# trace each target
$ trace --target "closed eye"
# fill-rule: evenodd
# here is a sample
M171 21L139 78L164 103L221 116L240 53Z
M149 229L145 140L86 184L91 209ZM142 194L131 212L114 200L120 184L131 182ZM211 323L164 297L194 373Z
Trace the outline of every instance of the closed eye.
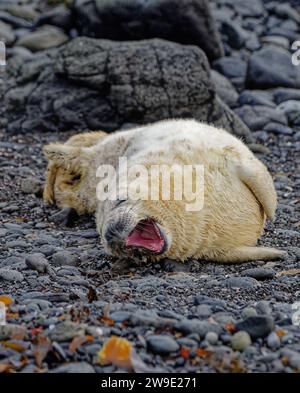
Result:
M74 175L71 179L72 180L65 181L65 184L68 185L72 186L73 185L81 180L81 176L79 173L78 175Z
M77 175L75 175L72 179L73 182L77 182L77 181L81 180L81 175L79 174Z
M123 203L126 202L126 199L118 199L116 202L114 207L117 207Z

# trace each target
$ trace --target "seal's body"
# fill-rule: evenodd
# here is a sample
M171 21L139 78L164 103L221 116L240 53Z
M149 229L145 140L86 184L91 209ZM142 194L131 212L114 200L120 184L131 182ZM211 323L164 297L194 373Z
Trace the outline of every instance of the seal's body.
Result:
M266 260L277 258L283 255L282 251L270 248L256 247L256 242L262 233L266 217L274 219L277 201L276 194L271 176L265 167L242 142L225 131L193 120L171 120L105 136L99 143L90 147L73 147L62 145L50 145L45 148L46 155L57 167L62 166L68 171L80 174L81 178L77 185L80 190L84 190L82 197L77 193L80 211L96 206L97 229L101 235L104 246L109 253L117 255L146 254L155 259L167 257L184 261L190 257L226 262L235 262L262 259ZM204 202L202 210L189 211L185 208L189 202L184 196L182 200L175 200L173 193L169 200L158 199L136 200L120 196L118 200L96 200L97 179L95 175L99 165L110 163L117 169L119 156L127 157L128 169L138 164L143 166L148 172L155 165L173 166L204 165ZM122 171L118 176L120 190L126 190L126 182L135 180L122 176ZM164 186L164 179L159 179L159 196ZM113 182L117 179L113 175L109 181ZM143 185L149 188L149 181ZM152 189L157 186L151 184Z

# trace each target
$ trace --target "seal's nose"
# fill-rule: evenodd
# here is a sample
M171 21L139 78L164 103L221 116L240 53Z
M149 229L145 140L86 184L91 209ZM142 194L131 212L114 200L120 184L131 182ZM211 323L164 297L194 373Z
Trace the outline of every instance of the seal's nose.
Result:
M107 225L105 229L104 236L105 239L107 243L111 246L124 244L124 240L126 236L125 231L125 226L123 222L121 221L115 221L117 222L112 222Z

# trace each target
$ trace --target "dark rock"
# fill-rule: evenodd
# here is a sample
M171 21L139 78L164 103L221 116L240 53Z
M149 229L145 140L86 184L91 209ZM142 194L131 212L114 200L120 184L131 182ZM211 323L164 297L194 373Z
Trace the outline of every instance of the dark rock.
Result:
M275 102L278 104L283 103L281 102L292 100L296 100L300 101L300 93L299 89L285 88L276 88L273 93Z
M15 324L8 324L4 325L0 325L0 339L1 341L10 339L15 335L25 335L26 329L25 327Z
M0 20L1 20L9 24L15 28L30 28L32 27L32 23L22 18L15 16L14 16L7 12L3 11L0 10Z
M284 20L280 25L281 28L284 29L292 31L296 33L298 33L299 29L299 23L294 20L290 19L286 19L288 20Z
M245 17L259 17L263 15L264 13L264 9L263 4L261 0L253 0L246 2L243 0L222 0L222 4L226 4L229 5L235 9L237 13Z
M90 239L94 239L99 237L99 233L96 230L90 229L86 230L84 230L80 231L80 237Z
M253 268L251 269L247 269L242 272L242 275L245 276L255 278L253 279L260 280L271 279L275 276L275 272L273 269L263 268Z
M280 339L276 333L275 332L271 332L268 336L267 339L267 343L268 347L274 350L280 347Z
M238 98L238 94L235 88L230 81L230 80L218 72L214 70L211 71L211 76L214 83L216 87L216 91L219 97L230 107L234 106L236 103Z
M241 331L245 331L250 335L252 339L263 338L267 336L273 331L275 326L274 323L274 319L270 316L265 315L261 315L259 316L253 316L249 317L243 321L239 322L235 325L236 330Z
M289 100L281 103L278 107L279 110L284 113L284 114L287 118L289 122L289 124L294 125L300 126L300 101L293 100Z
M163 355L167 355L173 352L175 352L179 350L179 346L177 342L171 337L166 335L152 335L154 336L149 336L147 339L147 343L149 347L150 350L156 354Z
M82 325L67 321L66 322L62 322L57 325L52 329L48 332L49 338L53 341L62 342L71 340L75 337L84 335L85 330Z
M228 277L230 278L226 278L222 283L222 285L230 288L234 288L251 289L256 287L260 284L254 279L249 277Z
M42 191L41 183L38 178L32 177L28 177L24 179L23 179L21 183L21 188L22 192L28 194L32 194L41 195Z
M0 228L0 237L2 237L6 236L6 235L8 231L4 228Z
M231 314L226 311L220 311L222 312L217 312L212 315L212 318L221 325L223 326L228 323L235 323L235 319L234 318Z
M45 258L43 254L39 253L34 253L36 254L31 254L26 257L25 262L26 260L26 265L31 269L36 270L40 273L44 273L48 270L49 266L49 263L47 259Z
M213 313L211 307L205 304L204 304L197 306L197 316L200 318L207 318Z
M274 122L270 122L263 126L263 130L268 131L266 132L271 132L275 134L292 135L293 135L293 131L290 127L279 124Z
M12 78L6 83L9 87L5 97L9 131L33 132L39 130L97 129L115 130L125 122L146 123L168 118L191 117L220 126L248 140L252 138L248 130L243 124L215 94L214 85L210 78L208 63L203 53L199 48L158 40L124 43L84 38L79 38L58 49L34 56L32 59L12 62L8 68ZM15 73L19 75L16 85Z
M32 306L36 306L38 310L46 310L52 307L52 303L48 301L40 299L27 299L29 300L24 300L24 304L28 305L26 306L28 307Z
M283 87L300 88L300 67L294 66L291 60L291 54L287 51L280 48L268 46L252 54L249 61L248 65L246 81L247 86L251 88L259 88L259 89L275 87Z
M118 322L122 322L130 319L131 313L130 313L126 311L115 311L110 314L110 317L113 321Z
M271 309L269 302L263 300L258 302L256 308L259 314L264 314L271 315L272 311L272 307Z
M12 257L5 258L0 260L0 266L1 268L6 267L10 268L14 266L14 265L18 265L23 263L24 261L25 263L25 258L18 256L10 256Z
M52 373L62 373L64 374L69 373L74 374L91 373L95 373L94 369L89 363L85 362L73 362L69 363L63 364L55 368L50 371Z
M20 240L16 240L14 241L8 241L6 244L6 245L8 248L17 249L24 249L29 247L29 244L27 242Z
M299 12L295 9L291 7L292 6L286 3L281 3L283 4L276 4L276 6L274 8L274 12L280 17L286 18L290 20L294 20L295 22L299 24L300 22L300 16Z
M69 251L61 251L52 255L52 264L55 266L63 266L67 265L72 266L76 266L78 263L78 259L77 255L74 254Z
M212 324L206 321L202 321L194 319L190 320L186 319L181 320L183 321L179 321L175 323L175 329L176 329L186 334L197 333L201 337L205 337L205 335L209 332L213 332L219 335L221 332L221 326L217 324Z
M250 34L245 30L235 21L233 21L229 19L222 21L221 25L221 29L222 37L224 34L227 39L227 41L231 47L237 49L241 48L244 43Z
M6 45L10 45L14 42L15 38L15 34L14 34L13 30L10 25L5 23L0 20L0 37L1 41L5 42Z
M257 34L253 33L246 39L245 46L246 48L252 52L257 50L261 48L261 44L258 38Z
M296 29L292 29L292 30L288 27L289 28L284 28L283 23L281 26L275 27L268 31L268 34L271 35L281 36L284 37L290 41L295 41L299 38L299 34L296 30ZM293 22L292 20L291 22ZM296 26L294 27L296 28Z
M217 308L222 309L226 308L226 303L224 300L213 298L203 295L197 295L194 300L194 304L197 305L205 304L210 306L214 308L214 309Z
M35 20L35 26L39 26L44 25L46 24L55 26L60 28L66 31L69 31L72 27L73 23L71 10L64 5L63 4L49 10L45 12L41 15Z
M210 11L209 2L206 0L167 0L163 1L151 0L146 1L134 0L125 3L121 0L113 0L102 2L95 0L76 0L73 6L73 17L77 28L81 35L93 37L109 39L117 41L124 41L139 40L153 38L161 38L183 44L187 44L196 45L203 49L209 59L215 59L223 55L223 50L221 42Z
M15 282L20 282L24 280L24 278L23 274L15 270L2 268L0 270L0 280Z
M156 313L153 311L141 310L131 314L130 321L133 326L153 326L157 328L168 327L172 326L173 327L175 321L173 319L165 318L158 317Z
M263 154L267 155L271 153L271 150L267 147L261 144L257 143L249 143L248 146L251 151L257 154Z
M272 94L266 91L254 90L246 90L241 93L239 97L238 102L241 106L244 105L249 105L253 106L256 105L260 105L272 107L276 107L276 106L272 99Z
M32 252L35 253L39 253L43 254L47 257L48 257L53 254L54 254L55 250L55 248L54 247L47 244L42 245L44 246L37 247L32 249Z
M261 42L264 44L266 44L278 46L286 50L289 50L290 46L290 44L289 39L288 39L285 37L273 35L269 35L261 38Z
M48 26L50 27L43 27L33 32L27 34L20 38L15 44L26 48L34 52L54 47L61 45L66 42L68 38L63 32L63 31L57 28Z
M275 123L279 123L287 126L287 120L283 113L277 109L264 106L260 106L256 105L252 106L248 105L244 105L244 106L237 108L234 110L237 115L240 116L247 126L252 130L258 130L262 128L267 124L271 122Z
M230 79L235 78L245 78L247 70L247 66L246 62L237 57L224 57L220 59L215 61L213 64L214 69L221 73L223 75Z

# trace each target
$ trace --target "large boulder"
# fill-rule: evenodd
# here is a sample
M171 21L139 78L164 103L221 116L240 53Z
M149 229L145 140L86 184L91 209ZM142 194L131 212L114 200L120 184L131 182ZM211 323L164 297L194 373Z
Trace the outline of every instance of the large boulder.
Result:
M297 66L292 63L292 54L281 48L277 48L273 46L268 46L252 54L249 61L247 70L246 83L249 88L265 89L266 88L279 87L300 88L300 66Z
M215 87L210 76L210 68L206 57L200 49L194 46L184 46L159 39L134 42L117 42L80 37L58 48L36 54L30 58L14 57L8 66L8 77L4 99L9 132L54 131L96 129L115 130L125 123L146 123L169 118L186 118L191 117L223 127L229 131L249 141L251 137L249 130L241 120L216 96Z
M196 45L203 49L209 59L213 60L223 55L223 49L210 9L208 0L121 0L75 0L73 7L73 18L77 28L81 34L91 37L110 39L119 41L128 40L137 40L153 38L161 38L185 44L191 44Z

